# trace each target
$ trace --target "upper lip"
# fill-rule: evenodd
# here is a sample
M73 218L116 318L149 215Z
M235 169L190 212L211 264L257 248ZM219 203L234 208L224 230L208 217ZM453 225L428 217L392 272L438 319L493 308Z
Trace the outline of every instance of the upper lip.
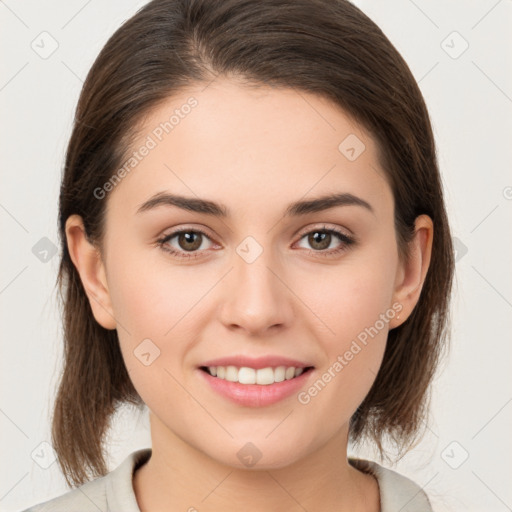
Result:
M269 367L276 367L283 366L287 367L304 368L313 366L313 365L297 360L276 355L268 355L256 358L254 358L242 355L237 355L209 360L200 366L210 367L215 366L234 366L239 368L244 367L248 367L258 369Z

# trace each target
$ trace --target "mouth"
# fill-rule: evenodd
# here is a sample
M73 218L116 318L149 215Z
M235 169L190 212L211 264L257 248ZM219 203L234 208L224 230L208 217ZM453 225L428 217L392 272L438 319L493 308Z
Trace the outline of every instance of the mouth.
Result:
M222 366L200 366L199 369L218 379L241 384L253 385L256 384L266 386L285 381L294 379L312 370L314 366L269 366L261 368L255 368L247 366L238 367L233 365Z
M250 407L266 407L288 398L305 386L314 376L314 366L307 362L278 355L267 354L256 358L241 354L204 361L197 369L204 382L216 393L239 406Z

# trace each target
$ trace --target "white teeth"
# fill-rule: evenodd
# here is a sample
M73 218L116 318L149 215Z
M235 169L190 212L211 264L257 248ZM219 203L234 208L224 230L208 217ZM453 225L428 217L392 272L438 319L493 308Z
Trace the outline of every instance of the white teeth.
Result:
M234 366L228 366L226 367L225 380L227 380L233 382L237 382L238 380L238 369Z
M256 382L256 377L257 373L254 369L246 367L241 367L238 373L238 382L242 383L243 384L255 384Z
M256 377L256 383L261 385L265 385L272 384L275 382L274 372L273 368L269 367L265 368L259 369L255 371Z
M244 367L238 368L234 366L213 366L208 368L208 371L211 375L221 379L233 382L238 382L242 384L251 384L268 385L287 380L300 376L304 372L304 368L300 368L280 366L275 368L269 367L259 369L255 369L248 367Z
M281 382L285 380L286 367L282 366L278 367L274 370L274 381L277 382Z

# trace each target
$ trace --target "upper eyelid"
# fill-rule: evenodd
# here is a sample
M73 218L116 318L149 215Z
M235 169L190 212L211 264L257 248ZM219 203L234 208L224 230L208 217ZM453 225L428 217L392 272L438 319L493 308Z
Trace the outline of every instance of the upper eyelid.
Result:
M302 236L316 230L321 231L332 231L339 232L344 235L348 237L353 238L352 232L346 228L342 228L339 226L329 225L329 223L320 223L321 225L305 228L297 231L295 235L303 237ZM347 233L343 232L347 230Z
M161 236L157 239L160 241L173 238L178 235L185 232L194 232L199 233L206 236L213 242L213 236L209 235L207 230L203 228L189 227L185 227L183 228L179 228Z

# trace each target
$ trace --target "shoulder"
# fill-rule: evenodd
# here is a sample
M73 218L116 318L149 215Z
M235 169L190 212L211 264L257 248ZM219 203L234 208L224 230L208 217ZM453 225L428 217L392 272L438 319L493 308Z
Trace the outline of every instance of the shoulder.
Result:
M77 510L85 512L89 512L107 511L106 490L107 482L111 474L109 474L86 483L79 487L57 497L33 506L22 512L55 512Z
M384 467L375 462L361 459L349 458L350 464L357 469L372 474L377 479L379 486L381 505L381 512L394 512L398 510L402 512L433 512L431 504L426 494L420 486L410 479L390 469Z
M138 507L133 489L132 479L134 470L141 464L147 461L152 453L150 448L135 451L128 456L117 468L106 475L86 483L60 496L30 507L22 512L67 512L77 510L81 512L107 512L121 510L125 512L140 512Z

